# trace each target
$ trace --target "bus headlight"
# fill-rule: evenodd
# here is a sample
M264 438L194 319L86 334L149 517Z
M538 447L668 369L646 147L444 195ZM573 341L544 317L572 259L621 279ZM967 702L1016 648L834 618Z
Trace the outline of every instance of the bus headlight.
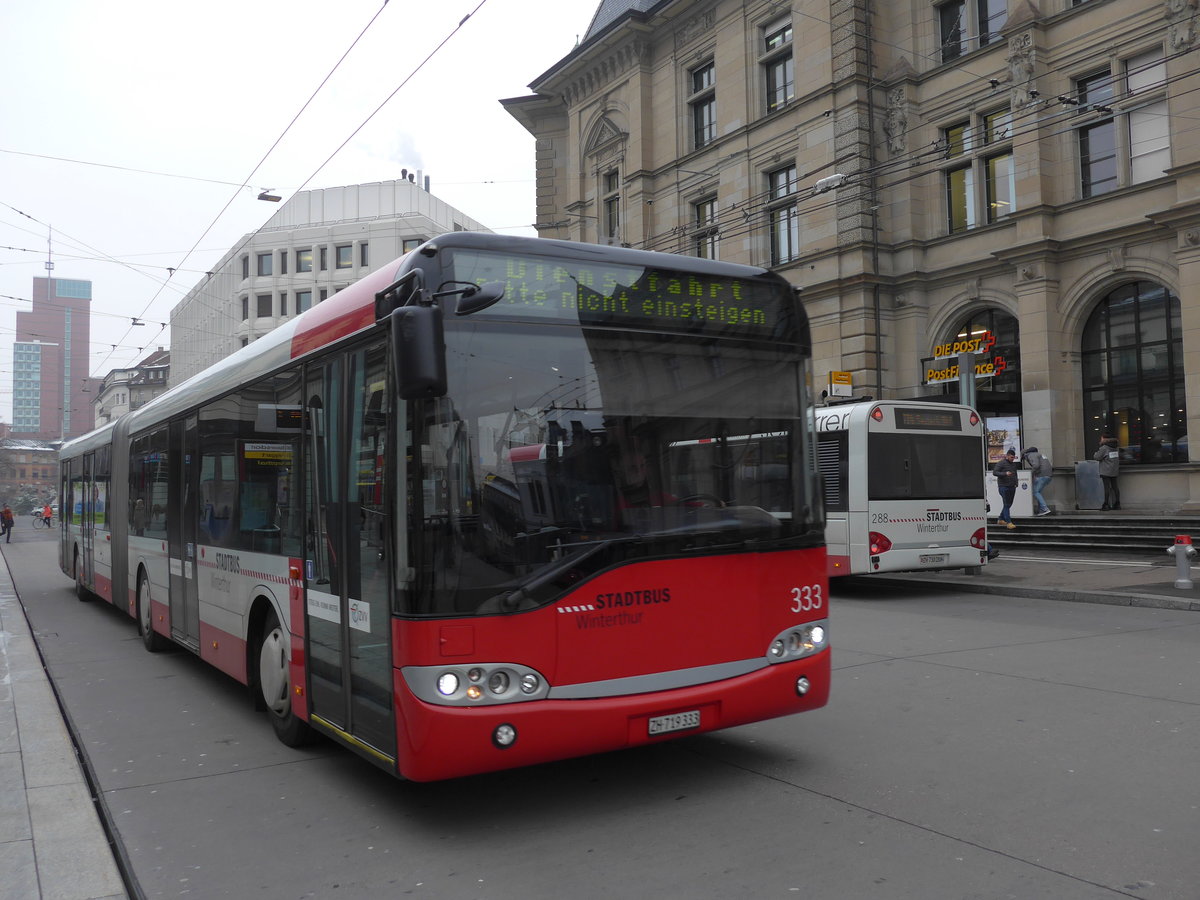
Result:
M491 673L488 682L488 688L490 692L497 695L501 695L507 692L511 683L508 673L502 670Z
M549 695L550 686L542 675L530 667L518 664L498 662L443 666L411 666L400 669L405 681L412 693L421 700L432 704L464 707L483 706L543 699Z
M776 637L769 646L767 653L768 662L773 663L785 662L810 656L828 648L828 624L826 620L809 623L791 628Z

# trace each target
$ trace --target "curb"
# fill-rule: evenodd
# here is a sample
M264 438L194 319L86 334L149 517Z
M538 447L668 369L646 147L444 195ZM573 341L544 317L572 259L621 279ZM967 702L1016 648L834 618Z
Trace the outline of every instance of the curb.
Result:
M872 584L882 584L910 587L918 584L921 588L943 591L958 591L987 594L1002 594L1015 597L1145 608L1153 608L1200 612L1200 601L1153 594L1104 591L1076 591L1051 588L993 584L958 580L920 581L915 578L874 575L852 576L849 580L861 585Z

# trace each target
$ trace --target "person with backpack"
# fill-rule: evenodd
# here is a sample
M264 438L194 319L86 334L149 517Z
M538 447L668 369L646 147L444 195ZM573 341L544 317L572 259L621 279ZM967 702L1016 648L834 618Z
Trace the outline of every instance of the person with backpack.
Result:
M1050 483L1053 473L1053 469L1051 461L1039 452L1036 447L1030 447L1024 451L1024 461L1031 470L1033 498L1037 505L1034 515L1041 516L1049 515L1052 511L1044 499L1042 491Z
M1104 502L1100 509L1104 510L1120 510L1120 494L1118 480L1119 473L1120 453L1117 439L1106 432L1101 439L1100 446L1092 457L1099 462L1099 473L1103 482L1104 490Z
M1 510L0 508L0 532L5 538L6 543L11 542L11 534L14 524L14 517L11 509L6 502Z

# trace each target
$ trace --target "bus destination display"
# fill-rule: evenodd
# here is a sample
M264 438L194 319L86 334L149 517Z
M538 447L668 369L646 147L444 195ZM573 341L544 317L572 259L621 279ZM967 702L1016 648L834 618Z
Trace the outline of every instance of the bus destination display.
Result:
M938 410L897 407L895 411L895 421L898 428L921 430L939 430L960 431L962 427L959 411L955 410Z
M498 281L506 285L503 299L484 313L577 321L584 325L610 325L618 327L681 329L734 336L786 339L791 331L791 292L784 286L770 282L575 260L562 260L454 249L450 255L451 278L461 282L485 283Z

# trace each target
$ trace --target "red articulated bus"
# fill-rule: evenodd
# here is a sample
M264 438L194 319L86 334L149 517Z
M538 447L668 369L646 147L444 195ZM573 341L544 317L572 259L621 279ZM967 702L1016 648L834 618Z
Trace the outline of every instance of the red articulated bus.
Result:
M175 642L248 686L286 744L325 734L402 778L436 780L623 748L818 708L827 702L830 676L823 507L816 471L808 322L791 285L768 270L612 247L458 232L435 238L117 421L63 447L61 563L82 597L97 595L129 612L151 652Z

